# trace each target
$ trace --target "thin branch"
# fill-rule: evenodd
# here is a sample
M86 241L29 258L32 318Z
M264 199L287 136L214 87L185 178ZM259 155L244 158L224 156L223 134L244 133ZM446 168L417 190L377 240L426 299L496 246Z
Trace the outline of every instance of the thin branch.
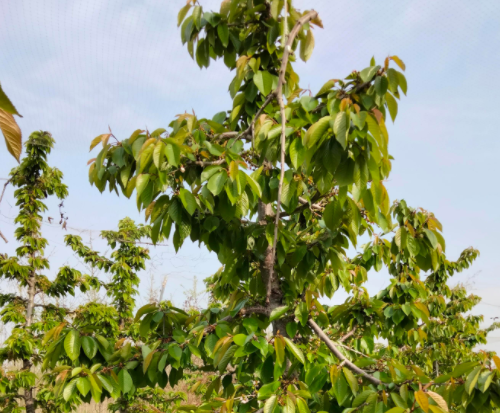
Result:
M220 165L226 162L226 160L224 159L219 159L221 160L213 161L193 161L188 163L193 164L195 164L203 167L213 165Z
M11 181L13 179L11 178L7 180L4 185L3 188L2 192L0 196L0 204L2 200L5 192L6 188Z
M242 132L225 132L219 135L218 137L225 140L226 139L236 138L237 139L243 139L249 142L252 141L253 130L256 122L268 104L272 102L276 96L276 92L272 91L266 98L264 102L257 112L252 120L251 124Z
M383 384L380 380L374 377L355 365L344 356L335 345L324 332L315 322L315 321L309 318L308 323L309 325L318 336L326 345L333 354L340 360L352 371L357 374L359 374L375 385L377 386Z
M270 271L266 293L266 303L270 303L271 289L271 283L273 276L278 234L281 204L282 189L285 171L285 156L286 134L286 119L285 106L283 98L283 86L286 81L285 77L287 68L289 55L292 50L292 45L302 26L318 16L317 12L312 10L298 20L287 37L285 33L285 41L283 55L276 92L276 96L280 107L281 125L281 154L280 159L281 169L278 190L277 203L274 227L274 234L272 250L272 264ZM286 31L286 22L285 29Z
M6 188L11 181L13 177L7 180L6 180L5 184L4 184L2 192L0 196L0 204L2 200L5 192L6 190ZM3 242L8 243L8 241L6 237L5 237L1 231L0 232L0 237L5 241Z
M355 327L343 336L337 341L341 342L344 342L356 332L357 328L357 326L355 326Z

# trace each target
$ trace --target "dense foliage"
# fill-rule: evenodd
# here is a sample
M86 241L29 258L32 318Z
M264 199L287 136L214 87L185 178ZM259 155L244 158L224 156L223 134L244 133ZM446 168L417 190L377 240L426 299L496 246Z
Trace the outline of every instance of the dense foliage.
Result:
M216 253L223 266L208 282L215 302L223 303L193 317L172 308L149 306L139 310L144 346L136 341L132 357L143 361L133 368L115 367L116 373L131 376L130 386L121 387L122 392L134 392L134 388L166 383L166 366L170 366L170 384L175 384L184 369L194 369L192 354L202 359L205 368L214 370L213 382L206 394L206 403L183 409L201 411L215 409L243 412L264 408L264 412L353 411L381 412L426 411L490 411L499 404L498 374L490 354L473 352L474 345L485 342L487 331L480 330L478 317L465 315L479 300L460 287L448 288L449 277L469 266L479 253L472 248L465 250L456 262L447 259L440 221L431 213L396 201L392 206L384 183L391 170L386 121L397 117L399 99L407 90L403 61L392 55L380 66L372 59L370 66L343 79L329 80L315 95L299 87L299 77L292 67L296 50L303 60L310 58L314 44L313 28L322 26L316 11L300 12L279 1L223 1L220 13L206 12L196 3L189 2L178 14L182 40L201 68L220 58L236 73L229 87L234 107L209 119L199 119L193 114L181 114L169 124L169 130L158 129L151 133L138 130L128 139L112 143L108 133L93 140L91 148L101 143L103 148L89 169L90 182L100 189L120 190L129 198L135 190L138 208L144 208L152 226L152 239L173 234L173 243L177 250L188 236ZM372 298L364 287L369 272L385 267L391 276L390 285ZM331 298L339 287L350 294L343 305L329 307L320 303L323 297ZM348 257L348 248L364 241L355 257ZM266 333L267 326L274 327L271 338Z
M103 326L101 321L63 323L49 331L45 339L54 342L45 355L44 368L56 377L56 390L69 403L114 398L113 408L123 411L179 411L236 413L385 412L491 412L500 406L500 359L491 353L472 351L477 344L486 342L487 330L480 329L481 318L466 314L480 300L461 287L449 288L449 278L470 266L479 253L470 247L455 261L448 259L440 221L429 211L409 207L404 200L391 203L384 183L391 171L387 121L396 119L400 97L407 92L404 63L395 55L344 78L328 80L316 94L302 89L292 65L298 55L304 60L310 59L314 44L313 30L323 25L315 11L300 12L280 0L225 0L219 12L205 12L197 1L190 2L178 13L182 40L200 67L209 67L211 60L222 59L235 75L229 87L234 106L207 119L186 113L179 115L164 129L134 132L130 138L119 141L111 133L96 137L90 147L103 146L88 170L90 182L103 192L106 187L131 197L135 190L138 209L144 209L153 242L171 237L177 251L188 237L216 254L223 267L206 282L213 296L208 309L189 313L166 302L147 304L131 319L138 273L148 253L132 244L145 232L126 221L116 233L109 233L108 241L120 245L110 261L84 246L78 238L70 237L66 240L85 261L115 274L108 288L119 321L117 325ZM182 395L167 395L163 389L202 371L211 378L199 405L181 404ZM364 285L373 271L388 271L390 285L371 297ZM345 302L335 307L322 304L341 288L349 294Z

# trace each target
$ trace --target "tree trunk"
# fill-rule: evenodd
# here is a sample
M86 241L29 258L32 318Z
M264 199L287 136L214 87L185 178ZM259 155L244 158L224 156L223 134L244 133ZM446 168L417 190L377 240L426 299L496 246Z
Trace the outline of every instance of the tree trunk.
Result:
M271 288L270 300L266 305L270 311L282 305L283 294L282 293L278 275L273 271L274 263L272 249L272 245L268 245L265 253L265 257L261 265L261 273L262 281L266 288ZM272 204L266 204L259 200L258 209L258 221L266 221L266 217L273 216ZM287 321L283 319L273 321L273 335L279 334L287 337L286 326Z
M34 303L35 296L36 292L36 275L34 271L32 271L29 278L28 283L28 296L26 310L26 327L30 327L33 323ZM28 413L35 413L35 401L33 392L33 388L26 388L24 394L26 411ZM23 362L23 370L29 371L32 366L32 361L26 358Z

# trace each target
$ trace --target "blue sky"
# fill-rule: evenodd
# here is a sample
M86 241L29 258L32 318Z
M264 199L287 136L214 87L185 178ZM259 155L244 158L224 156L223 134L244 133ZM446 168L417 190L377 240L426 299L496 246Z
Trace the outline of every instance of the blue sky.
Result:
M373 55L381 62L389 54L397 54L406 62L409 95L401 100L397 123L389 125L391 154L395 157L392 175L387 185L392 200L405 198L409 204L433 211L443 224L449 259L455 259L463 249L472 245L481 251L481 257L471 269L454 278L454 282L468 282L475 293L484 299L475 312L484 314L487 320L500 315L500 286L497 270L500 223L496 206L500 198L496 178L499 174L499 142L495 120L500 118L497 100L499 92L500 3L492 1L366 0L310 1L294 0L298 8L314 7L323 19L325 28L315 30L316 48L311 60L296 65L303 85L317 91L326 80L345 76L355 69L364 69ZM97 248L106 249L98 238L99 230L114 228L119 218L126 216L143 221L133 202L109 193L101 194L88 184L86 163L92 156L87 149L92 138L111 129L118 138L128 137L135 129L165 127L176 114L194 109L199 116L209 116L231 106L227 87L232 77L223 64L212 64L208 70L200 71L181 44L176 22L177 11L184 4L183 0L110 1L8 0L3 2L0 17L0 82L24 117L18 121L26 138L32 130L50 130L58 144L49 161L64 172L70 193L65 205L71 232L80 233ZM201 280L215 271L219 265L216 257L194 245L186 245L176 257L172 246L152 249L153 265L144 274L140 292L146 295L151 274L155 274L157 290L164 275L169 275L166 295L181 305L183 287L190 288L195 275ZM64 231L56 225L45 224L44 231L51 244L50 250L53 270L66 263L78 266L78 261L63 244ZM0 208L0 229L12 242L0 245L0 251L12 253L14 249L12 192L8 190ZM3 149L0 153L0 178L5 178L15 163ZM387 283L387 274L372 273L368 285L374 293ZM500 332L496 332L487 348L500 350ZM218 8L219 1L201 1L205 8ZM50 216L57 216L57 204L50 201ZM335 301L344 299L340 293Z

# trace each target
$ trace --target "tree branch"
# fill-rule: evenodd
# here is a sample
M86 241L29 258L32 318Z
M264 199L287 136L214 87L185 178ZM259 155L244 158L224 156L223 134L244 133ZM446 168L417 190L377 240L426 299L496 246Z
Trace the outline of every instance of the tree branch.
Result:
M2 200L5 192L6 188L8 185L12 180L12 178L11 178L7 180L4 185L3 188L2 192L0 196L0 204Z
M6 180L5 184L4 184L2 192L0 196L0 204L2 200L5 192L6 190L6 188L11 181L13 177L7 180ZM8 243L8 241L6 237L5 237L1 231L0 232L0 237L5 241L3 242Z
M226 139L236 138L237 139L244 139L249 142L252 141L253 130L256 122L268 104L272 102L276 96L276 92L272 91L266 98L264 102L257 112L252 120L251 124L242 132L226 132L219 135L219 138Z
M380 380L370 375L347 359L338 349L335 345L324 332L315 322L315 321L309 318L308 323L309 325L318 336L326 345L333 354L340 360L352 371L357 374L359 374L365 378L373 384L377 386L383 384Z
M274 270L274 263L276 255L276 251L280 214L282 190L285 171L285 156L286 134L286 119L285 106L283 98L283 86L286 81L285 76L288 63L289 55L292 50L292 45L294 40L302 26L318 16L317 11L312 10L297 20L295 25L285 40L283 55L276 92L276 96L280 107L281 125L281 137L280 141L281 147L280 161L281 167L279 184L278 189L277 203L274 227L274 234L272 250L272 262L271 271L268 282L266 294L266 303L270 303L271 287L271 282ZM286 19L286 10L285 17Z
M357 329L357 326L355 326L355 327L339 339L339 342L343 342L345 341L355 333Z

